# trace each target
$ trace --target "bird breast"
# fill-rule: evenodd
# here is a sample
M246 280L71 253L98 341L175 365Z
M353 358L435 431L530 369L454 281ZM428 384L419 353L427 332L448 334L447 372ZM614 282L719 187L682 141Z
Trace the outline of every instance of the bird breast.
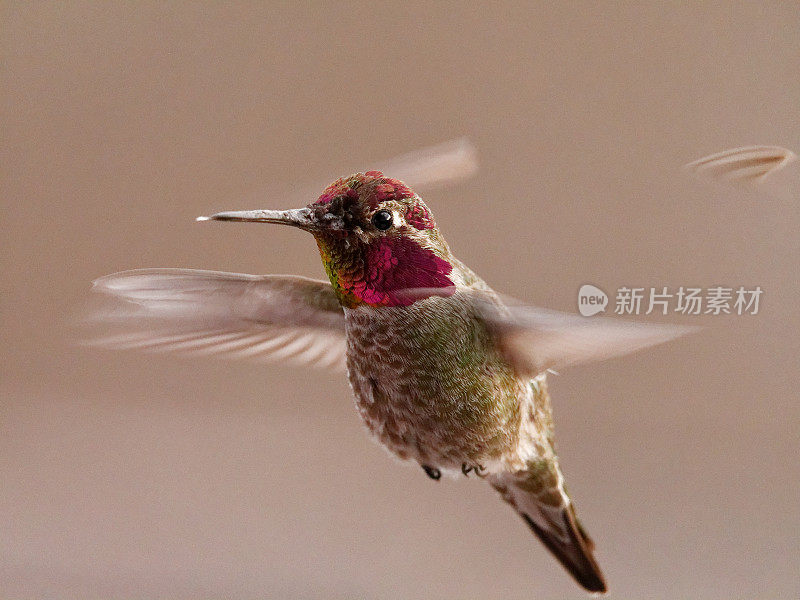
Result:
M497 349L486 326L460 295L448 297L435 296L418 301L407 307L379 307L360 306L346 310L347 360L349 377L359 412L370 431L396 455L441 468L459 468L463 464L491 463L515 451L519 436L521 398L530 393L529 385L516 377Z

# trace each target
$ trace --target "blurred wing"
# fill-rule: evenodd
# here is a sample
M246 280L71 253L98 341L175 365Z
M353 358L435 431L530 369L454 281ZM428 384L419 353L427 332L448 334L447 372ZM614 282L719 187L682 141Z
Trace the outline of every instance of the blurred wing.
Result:
M134 348L162 352L171 351L189 354L218 354L232 357L291 362L343 370L345 362L345 333L343 312L329 283L296 276L280 275L262 276L195 270L169 269L144 269L121 272L103 277L94 282L95 301L86 323L95 331L88 344L120 349Z
M467 138L463 137L436 145L416 150L381 163L374 167L389 177L401 180L412 188L432 187L467 178L475 174L478 168L477 149Z
M697 174L717 178L732 180L759 180L778 170L797 157L792 151L776 146L747 146L728 150L704 157L686 165L687 169Z
M484 319L493 331L501 350L519 375L534 377L550 369L557 370L568 366L602 360L631 353L644 348L668 341L697 330L695 327L640 323L601 317L584 317L522 305L503 306L496 300L483 293L483 298L477 302Z
M387 177L394 178L402 181L416 191L441 187L473 176L478 170L478 153L476 148L466 137L462 137L431 146L420 148L386 160L373 160L353 162L343 162L336 166L330 179L311 185L284 191L281 195L289 206L304 205L316 198L330 183L334 178L352 173L374 170L380 171ZM261 192L253 197L252 202L257 203L264 199Z

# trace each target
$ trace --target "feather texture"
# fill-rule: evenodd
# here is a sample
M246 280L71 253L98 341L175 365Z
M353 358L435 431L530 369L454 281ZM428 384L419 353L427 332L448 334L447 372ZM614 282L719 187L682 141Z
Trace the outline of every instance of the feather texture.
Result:
M494 474L489 475L489 482L519 514L537 536L574 578L589 592L606 593L607 588L603 574L593 555L594 543L578 522L573 505L564 489L563 479L557 460L553 459L548 461L539 461L529 469L520 471Z
M329 283L296 276L280 275L262 276L195 270L167 269L142 269L113 274L94 281L95 302L89 313L87 324L102 332L89 338L88 343L108 348L148 350L158 352L170 351L198 355L211 354L274 361L278 360L343 370L345 361L344 315Z
M584 363L599 361L627 354L698 331L700 327L642 323L613 318L595 317L589 318L523 304L513 299L502 296L487 288L466 288L458 287L458 300L470 304L476 316L488 325L495 342L519 376L533 378L546 372ZM453 293L449 288L409 288L396 293L406 301L434 296L447 297Z

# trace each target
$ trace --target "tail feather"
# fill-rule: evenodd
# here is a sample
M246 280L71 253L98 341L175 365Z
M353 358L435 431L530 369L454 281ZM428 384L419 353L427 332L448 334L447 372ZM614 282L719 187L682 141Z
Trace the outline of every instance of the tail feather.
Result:
M607 586L601 570L593 556L594 542L584 531L575 515L574 508L560 485L560 475L555 466L555 486L540 487L543 473L531 471L490 475L490 482L501 494L505 500L515 508L536 535L580 585L590 592L603 593L607 591Z

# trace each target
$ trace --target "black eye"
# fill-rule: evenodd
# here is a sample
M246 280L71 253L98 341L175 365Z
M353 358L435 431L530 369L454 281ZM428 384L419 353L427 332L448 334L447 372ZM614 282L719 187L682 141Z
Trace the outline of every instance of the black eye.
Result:
M393 217L392 213L386 210L380 210L375 213L372 217L372 222L375 227L380 230L387 230L392 227L393 221Z

